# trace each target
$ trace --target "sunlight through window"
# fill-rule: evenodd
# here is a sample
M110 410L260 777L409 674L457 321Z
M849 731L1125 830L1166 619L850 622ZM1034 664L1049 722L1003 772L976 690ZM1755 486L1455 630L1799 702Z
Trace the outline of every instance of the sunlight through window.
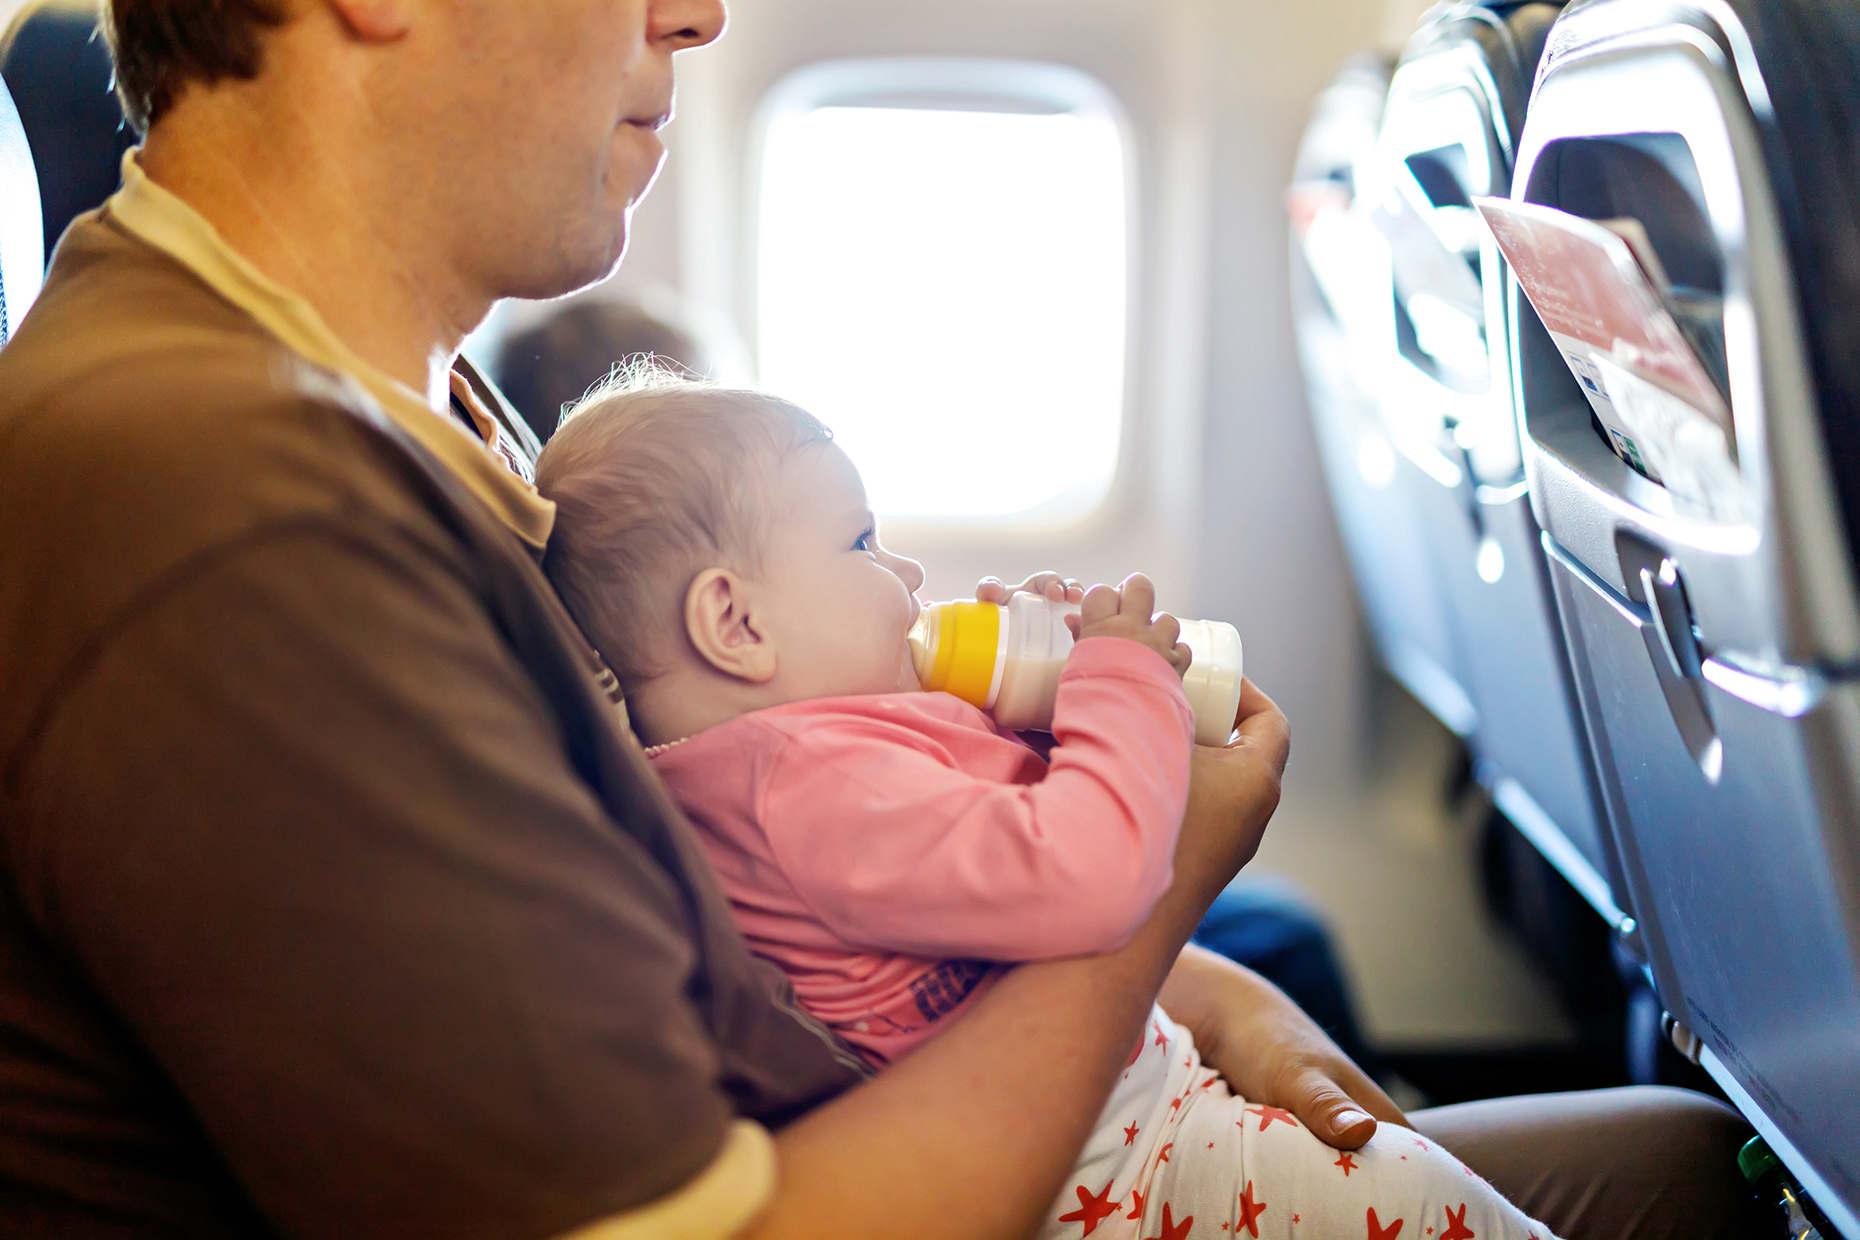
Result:
M821 416L862 469L876 510L889 515L972 518L1043 510L1056 516L1081 515L1105 495L1116 467L1123 410L1126 297L1125 161L1118 126L1103 112L939 106L932 100L905 106L821 106L778 113L771 121L764 150L759 243L759 345L761 382Z

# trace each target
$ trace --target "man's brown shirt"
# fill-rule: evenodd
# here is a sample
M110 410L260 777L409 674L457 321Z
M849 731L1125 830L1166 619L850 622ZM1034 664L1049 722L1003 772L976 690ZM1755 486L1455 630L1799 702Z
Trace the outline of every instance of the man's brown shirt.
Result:
M351 381L307 363L174 259L127 232L107 209L67 233L40 300L0 358L0 1214L10 1235L547 1236L660 1199L711 1166L739 1117L776 1125L857 1079L841 1052L788 1008L780 985L748 955L694 842L587 672L575 635L523 543Z

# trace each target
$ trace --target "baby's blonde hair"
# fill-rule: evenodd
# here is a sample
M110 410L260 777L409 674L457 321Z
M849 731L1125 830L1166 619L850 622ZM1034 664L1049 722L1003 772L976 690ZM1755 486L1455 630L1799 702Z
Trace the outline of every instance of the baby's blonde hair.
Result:
M669 641L682 632L684 596L693 578L707 567L726 567L753 577L761 573L768 526L767 499L770 474L783 457L803 447L830 441L832 432L798 406L763 392L691 381L645 359L613 373L572 408L537 460L536 485L558 508L542 566L572 614L626 688L662 672Z

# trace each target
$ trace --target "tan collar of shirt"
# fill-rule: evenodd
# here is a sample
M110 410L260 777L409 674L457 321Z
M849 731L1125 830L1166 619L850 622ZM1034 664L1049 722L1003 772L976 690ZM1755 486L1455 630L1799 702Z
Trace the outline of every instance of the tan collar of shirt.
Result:
M420 394L366 362L341 341L305 299L267 277L228 244L207 220L176 196L150 180L140 168L137 148L125 153L122 165L123 187L106 203L106 211L129 232L179 261L224 298L250 315L288 348L319 367L353 377L393 422L453 471L479 499L524 541L539 550L547 543L556 508L516 472L496 421L484 410L464 378L454 371L451 388L480 432L477 437L446 413L434 411Z

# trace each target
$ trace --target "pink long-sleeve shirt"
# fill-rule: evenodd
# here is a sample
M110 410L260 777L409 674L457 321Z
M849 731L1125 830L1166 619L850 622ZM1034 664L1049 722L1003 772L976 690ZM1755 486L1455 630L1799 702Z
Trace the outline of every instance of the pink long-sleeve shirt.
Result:
M1050 763L978 709L942 692L810 700L746 714L656 753L653 764L695 824L752 949L785 969L803 1006L878 1064L893 1061L964 1011L1009 963L1111 950L1127 942L1172 879L1171 858L1186 800L1194 723L1177 675L1164 659L1135 641L1105 637L1080 641L1067 659L1058 691Z

